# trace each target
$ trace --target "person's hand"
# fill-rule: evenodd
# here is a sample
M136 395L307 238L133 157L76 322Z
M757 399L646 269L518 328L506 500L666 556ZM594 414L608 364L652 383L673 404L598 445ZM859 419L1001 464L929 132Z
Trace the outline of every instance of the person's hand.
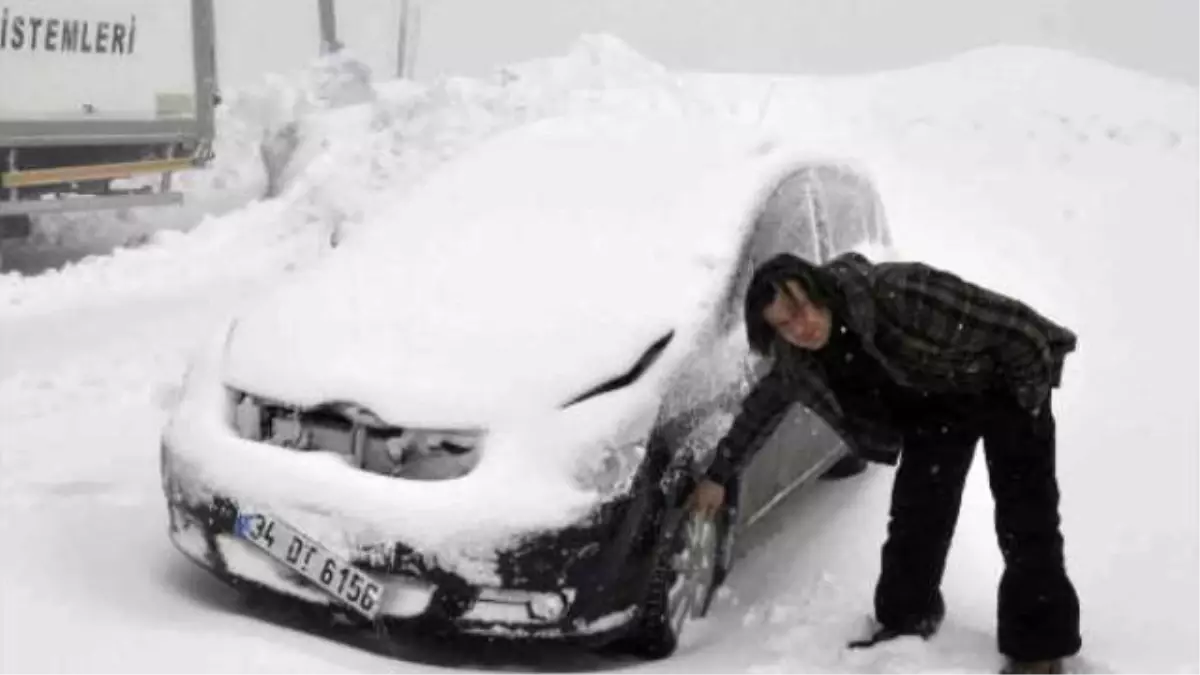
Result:
M714 517L725 502L725 489L723 485L709 479L704 479L696 487L689 500L689 505L692 511L701 517L708 518Z

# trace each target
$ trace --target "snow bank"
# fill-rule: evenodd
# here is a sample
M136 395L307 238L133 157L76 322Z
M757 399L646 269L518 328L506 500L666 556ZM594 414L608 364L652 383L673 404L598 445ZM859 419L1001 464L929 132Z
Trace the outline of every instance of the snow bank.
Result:
M972 158L986 164L1015 147L1032 161L1062 164L1071 161L1082 146L1099 146L1146 151L1196 152L1197 147L1196 88L1124 70L1104 62L1059 51L1032 47L997 46L973 50L943 61L893 71L843 77L765 75L687 74L684 78L688 87L731 115L789 131L789 137L802 138L813 147L839 152L870 147L872 157L895 154L898 160L934 152L949 160L968 150ZM941 142L948 134L964 139L964 147Z
M602 110L692 115L712 112L711 106L687 93L669 73L608 37L584 37L566 56L510 66L485 79L449 78L426 86L403 80L372 85L362 65L348 58L332 57L317 61L310 70L289 78L271 77L259 86L230 94L218 120L217 158L211 169L186 174L179 178L189 205L181 209L150 209L56 217L38 226L42 239L74 244L104 242L138 244L111 255L86 259L59 271L26 279L14 274L0 275L0 315L28 315L84 304L107 304L131 296L196 286L215 279L251 278L286 271L320 257L345 231L361 222L380 199L410 189L432 168L499 131L552 115Z

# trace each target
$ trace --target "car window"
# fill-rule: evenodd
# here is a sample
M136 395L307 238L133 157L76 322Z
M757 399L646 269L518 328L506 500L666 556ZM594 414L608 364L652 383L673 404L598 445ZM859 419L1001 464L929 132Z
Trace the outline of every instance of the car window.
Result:
M751 354L745 335L743 308L746 291L755 269L775 254L787 251L811 259L816 256L816 240L812 217L811 192L807 187L806 168L783 179L761 207L739 254L737 268L726 285L725 296L718 304L714 328L699 340L697 350L679 369L662 411L663 424L677 443L686 436L691 451L702 457L724 431L753 383L765 375L771 365L770 360Z
M817 234L818 197L814 190L812 168L804 167L782 179L762 205L740 257L737 277L733 283L725 310L730 315L727 324L739 334L744 335L743 305L746 292L754 270L765 261L780 253L789 252L814 262L821 260ZM788 438L795 438L796 427L808 428L808 411L798 407L789 412L786 420L772 437L765 440L763 448L745 470L742 480L741 508L743 517L755 512L769 502L783 485L790 483L796 471L801 470L804 458L796 456L798 451L783 444L778 440L783 428L789 429ZM742 394L749 391L749 384L764 376L771 366L770 360L751 355L748 351L741 367L745 378Z
M750 257L755 266L780 253L788 252L812 261L818 261L817 238L818 201L811 168L805 168L791 174L782 180L765 203L757 221L750 253Z
M822 261L852 250L865 242L889 243L883 209L878 194L870 181L851 167L831 164L812 167L807 183L814 197L814 221L819 237L818 247Z
M814 262L824 262L837 255L854 249L866 241L890 246L891 241L880 198L871 181L848 164L812 164L801 168L783 178L762 205L740 255L736 274L721 305L721 322L727 331L741 325L744 297L754 270L765 261L778 253L789 252Z
M816 206L809 175L811 169L806 167L785 177L771 193L760 209L740 254L737 271L722 305L722 324L728 330L741 329L744 298L751 278L758 266L778 253L790 252L808 260L819 261L816 228Z

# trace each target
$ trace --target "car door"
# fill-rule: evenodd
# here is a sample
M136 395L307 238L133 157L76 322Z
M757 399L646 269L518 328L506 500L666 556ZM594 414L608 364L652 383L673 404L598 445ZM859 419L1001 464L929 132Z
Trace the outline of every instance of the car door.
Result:
M810 200L803 179L803 172L797 172L781 181L761 208L740 261L739 282L731 302L737 314L736 329L744 334L745 328L742 312L746 289L754 271L764 262L779 253L790 252L809 260L817 260L817 239L811 215L803 212ZM797 405L787 415L773 434L767 438L751 462L744 468L739 485L739 520L744 524L752 517L772 503L778 493L789 484L798 460L788 443L778 441L781 432L790 437L795 434L789 430L797 424L796 411L807 412ZM769 365L747 351L743 368L748 383L762 376Z
M755 225L744 263L749 275L767 259L781 253L791 253L812 262L821 262L857 243L867 233L863 224L867 214L854 194L854 185L843 180L845 176L835 168L816 165L800 169L782 180L766 202ZM840 439L822 420L802 405L795 405L789 410L744 471L739 518L744 525L750 523L776 502L778 498L798 485L818 475L842 454L844 447ZM834 200L826 196L826 190L833 190ZM844 224L849 232L841 232Z
M878 193L867 178L842 165L813 164L800 167L781 181L763 205L744 246L735 277L722 304L726 330L745 336L743 306L746 291L755 268L777 253L789 252L814 262L822 262L864 243L891 247L891 238ZM794 405L768 437L738 478L738 529L751 524L791 489L817 477L846 452L844 442L818 417L802 405ZM744 375L738 387L727 394L735 402L727 407L734 415L752 384L769 365L745 349L740 367Z
M757 254L756 264L781 253L790 253L812 262L823 261L822 240L818 227L820 206L812 167L805 167L784 178L773 192L763 210L756 229L763 247ZM793 406L763 449L776 458L772 461L773 479L771 500L780 492L787 489L812 467L816 459L810 451L810 436L816 420L803 406Z
M814 164L787 177L773 195L774 202L765 211L775 214L763 224L773 230L774 253L790 252L812 261L823 262L867 243L887 247L892 243L880 197L869 179L851 167L838 164ZM776 430L762 451L775 457L770 463L777 476L775 491L777 495L819 475L846 451L844 443L820 418L802 406L794 406Z

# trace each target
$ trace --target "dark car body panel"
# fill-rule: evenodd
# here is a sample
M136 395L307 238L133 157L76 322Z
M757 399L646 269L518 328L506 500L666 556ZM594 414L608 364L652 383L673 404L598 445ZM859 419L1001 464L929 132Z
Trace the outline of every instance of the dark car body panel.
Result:
M524 623L502 626L490 622L486 628L505 628L512 633L551 634L570 637L577 622L589 623L635 604L652 564L654 538L644 525L661 518L661 505L651 505L653 494L645 490L638 495L613 505L608 515L591 525L542 534L500 555L501 588L514 590L551 591L572 588L575 596L561 620L536 624ZM385 578L399 576L427 582L436 589L426 610L412 617L382 617L388 623L449 633L484 627L484 622L472 622L464 617L478 599L481 589L454 572L445 569L398 541L383 550L376 547L350 559L362 571ZM171 528L200 527L207 542L206 560L196 561L233 586L262 585L237 574L223 557L216 538L234 536L238 505L228 498L218 497L201 501L173 500ZM362 620L347 612L343 618L353 621ZM660 510L658 516L646 514L652 507ZM306 584L297 574L294 581Z

